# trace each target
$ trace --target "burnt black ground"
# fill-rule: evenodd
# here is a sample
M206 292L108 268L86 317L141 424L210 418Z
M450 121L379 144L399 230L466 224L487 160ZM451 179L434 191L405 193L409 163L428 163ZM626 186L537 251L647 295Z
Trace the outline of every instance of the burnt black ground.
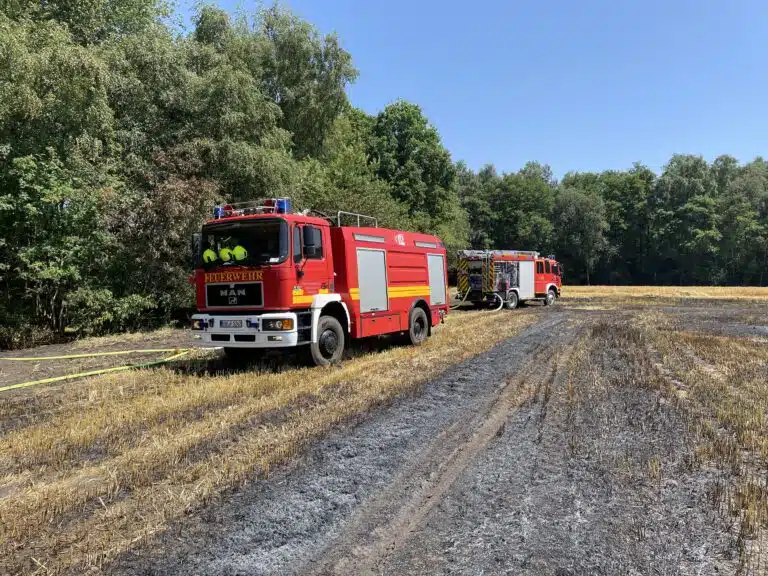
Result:
M556 312L514 338L497 346L487 353L471 359L425 387L418 396L401 400L361 423L350 423L313 447L302 460L275 474L267 482L255 482L228 496L220 503L176 525L148 548L126 554L112 564L107 572L118 574L296 574L340 533L345 522L360 505L395 479L399 471L418 459L419 452L430 449L442 430L476 414L498 390L506 377L516 372L527 359L566 325L566 313Z
M601 384L586 382L575 406L566 386L567 357L573 344L597 321L617 313L556 309L542 311L542 321L483 355L471 359L425 386L419 393L340 428L308 450L304 457L261 481L254 481L185 519L144 547L124 554L104 570L111 574L507 574L733 574L736 566L733 543L705 499L710 477L687 468L685 420L651 387L644 386L642 367L628 381L621 369L627 361L617 348L600 361ZM655 457L664 473L655 477L648 472Z

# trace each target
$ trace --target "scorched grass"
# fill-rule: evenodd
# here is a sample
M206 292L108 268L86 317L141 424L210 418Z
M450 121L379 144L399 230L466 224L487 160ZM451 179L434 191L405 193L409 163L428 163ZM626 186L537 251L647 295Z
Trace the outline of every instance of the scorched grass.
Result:
M291 369L280 373L256 371L210 377L182 375L165 368L107 375L61 389L70 402L62 402L54 395L40 397L35 404L36 417L17 419L17 425L0 437L0 567L9 572L34 572L44 565L49 573L101 564L153 533L163 530L169 522L220 493L270 469L296 454L305 443L323 435L335 424L368 411L418 386L456 363L484 351L534 322L535 315L484 313L452 314L422 348L396 347L350 360L341 367L326 369Z

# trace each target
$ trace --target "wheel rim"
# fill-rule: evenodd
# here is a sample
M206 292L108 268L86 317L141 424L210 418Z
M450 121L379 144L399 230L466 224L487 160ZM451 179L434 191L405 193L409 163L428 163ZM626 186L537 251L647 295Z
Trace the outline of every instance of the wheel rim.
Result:
M555 298L554 294L551 290L548 294L548 303L551 304L554 302Z
M424 321L421 317L415 318L413 330L415 340L419 341L422 340L425 332L425 325Z
M332 329L325 329L322 333L319 339L319 349L322 356L327 359L331 359L339 347L339 340L337 334Z

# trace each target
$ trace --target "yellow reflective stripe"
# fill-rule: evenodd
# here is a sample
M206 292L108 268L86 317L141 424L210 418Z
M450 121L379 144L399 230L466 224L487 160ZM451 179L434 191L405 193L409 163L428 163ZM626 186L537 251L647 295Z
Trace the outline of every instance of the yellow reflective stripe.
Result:
M329 290L326 288L320 288L316 294L305 294L303 288L294 288L292 292L292 303L296 305L302 304L303 305L308 304L312 304L313 298L318 294L330 294Z
M408 286L388 287L388 296L391 298L408 297L423 296L427 296L430 294L430 290L429 286L425 286Z
M411 286L398 286L394 287L390 286L387 290L389 298L397 298L423 296L428 296L430 293L430 289L428 285L415 285ZM351 300L360 300L359 288L352 288L349 292Z

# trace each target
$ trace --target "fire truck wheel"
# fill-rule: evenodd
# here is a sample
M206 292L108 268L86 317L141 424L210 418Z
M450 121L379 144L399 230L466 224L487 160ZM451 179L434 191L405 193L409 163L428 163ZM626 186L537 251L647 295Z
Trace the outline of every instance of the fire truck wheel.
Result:
M554 304L556 300L556 293L554 289L550 289L547 294L547 295L545 299L545 305L550 306Z
M310 345L312 359L315 365L320 366L327 366L332 363L340 361L344 352L345 342L345 337L343 329L341 325L337 319L331 316L320 316L317 331L317 342Z
M519 298L516 292L513 291L509 293L507 298L505 302L505 308L511 310L517 308L519 302Z
M428 335L429 327L428 319L426 314L422 308L414 308L411 313L410 318L409 335L409 339L412 345L419 346L425 341Z

